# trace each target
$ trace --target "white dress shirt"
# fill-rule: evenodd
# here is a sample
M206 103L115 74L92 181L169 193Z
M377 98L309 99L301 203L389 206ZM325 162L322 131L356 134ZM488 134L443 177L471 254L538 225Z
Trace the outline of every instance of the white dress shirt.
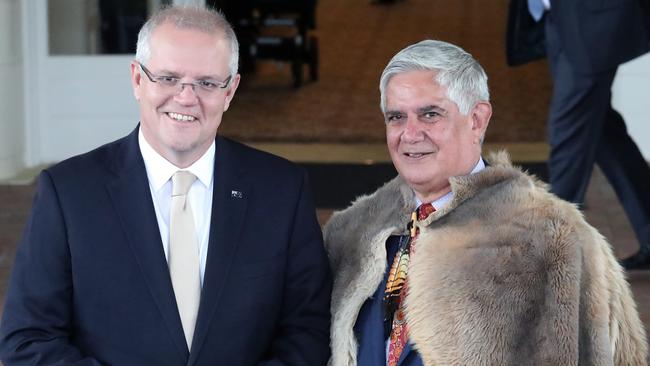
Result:
M178 168L156 152L146 140L140 128L139 135L139 145L144 161L161 238L166 259L169 260L169 229L171 205L172 183L171 178L176 171L185 170L194 174L198 178L190 188L188 195L196 228L198 246L197 250L199 254L201 286L203 283L207 256L211 216L213 189L213 176L215 152L215 141L202 157L190 166L184 169Z

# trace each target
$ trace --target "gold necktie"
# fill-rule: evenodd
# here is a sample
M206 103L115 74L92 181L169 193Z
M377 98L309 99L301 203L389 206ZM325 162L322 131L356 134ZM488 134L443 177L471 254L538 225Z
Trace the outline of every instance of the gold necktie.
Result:
M177 171L172 178L173 188L170 221L170 240L168 265L180 317L188 348L190 350L198 311L201 290L199 266L198 244L193 215L188 198L188 192L196 177L192 173L185 171Z

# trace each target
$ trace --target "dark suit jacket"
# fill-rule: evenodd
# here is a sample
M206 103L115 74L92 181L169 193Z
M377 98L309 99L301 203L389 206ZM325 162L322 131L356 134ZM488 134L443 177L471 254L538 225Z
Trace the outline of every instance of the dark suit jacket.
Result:
M611 69L648 51L650 47L648 0L551 0L551 14L549 26L555 27L562 47L571 63L576 66L577 70L587 73L594 73Z
M32 212L17 254L7 296L1 330L1 353L6 365L192 365L322 365L329 358L329 307L331 279L321 236L304 171L289 162L220 137L216 141L212 218L205 276L191 354L186 345L156 219L144 164L138 146L137 129L129 136L88 153L65 161L42 172Z

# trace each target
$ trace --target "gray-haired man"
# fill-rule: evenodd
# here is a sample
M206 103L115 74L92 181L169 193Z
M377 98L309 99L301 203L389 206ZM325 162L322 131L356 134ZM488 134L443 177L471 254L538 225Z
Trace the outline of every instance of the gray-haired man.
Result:
M40 176L37 195L14 266L0 330L0 349L5 365L116 365L123 366L250 365L324 365L329 355L328 338L331 278L319 228L304 171L289 162L216 135L220 123L234 96L240 77L237 71L237 40L231 27L220 13L205 8L171 7L155 14L140 31L136 58L131 64L131 78L134 94L140 106L140 123L129 136L46 169Z
M335 275L332 299L332 366L421 365L593 365L597 364L644 365L647 349L644 331L628 286L607 242L586 222L574 206L551 195L543 183L512 166L504 152L491 157L487 167L481 156L481 144L492 113L485 71L473 57L459 47L440 41L426 40L403 49L387 64L380 81L381 107L385 120L388 149L399 176L369 196L361 197L348 208L335 214L325 228L325 241Z

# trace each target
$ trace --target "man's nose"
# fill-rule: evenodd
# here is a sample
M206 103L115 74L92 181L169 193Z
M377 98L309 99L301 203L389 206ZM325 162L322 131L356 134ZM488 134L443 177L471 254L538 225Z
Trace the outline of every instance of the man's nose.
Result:
M409 143L418 142L422 140L423 133L421 124L415 116L408 116L405 122L404 129L402 135L402 140Z
M175 99L182 104L195 104L198 100L198 95L196 91L196 86L191 83L180 83L180 91L175 95Z

